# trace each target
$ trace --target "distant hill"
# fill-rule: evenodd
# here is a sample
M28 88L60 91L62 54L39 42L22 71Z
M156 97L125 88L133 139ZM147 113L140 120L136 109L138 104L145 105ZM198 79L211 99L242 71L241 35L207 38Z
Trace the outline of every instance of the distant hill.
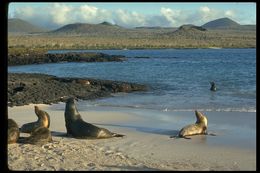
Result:
M228 18L219 18L221 19L217 19L209 22L203 25L202 26L202 27L207 28L231 28L238 27L241 25L236 22Z
M201 37L202 35L204 36L207 30L208 29L206 29L202 27L189 24L187 25L183 25L181 26L176 30L162 35L166 35L176 37L190 38Z
M55 30L49 32L49 34L55 33L56 34L64 34L69 35L73 34L86 35L101 35L99 36L105 35L109 35L118 34L125 31L125 28L121 27L117 25L114 25L108 22L103 22L99 24L95 24L79 23L69 24Z
M201 26L208 29L223 29L227 30L225 29L234 30L254 30L256 29L256 25L241 25L238 23L228 18L222 18L218 19L208 22Z
M148 27L150 26L141 26L139 27L135 27L135 29L162 29L167 27L154 26Z
M41 27L39 27L28 22L24 20L16 18L10 18L12 19L8 19L8 32L15 33L29 33L40 32L44 32L48 30Z
M108 22L105 21L99 24L104 25L112 26L114 25Z
M189 31L187 32L192 31L196 31L194 32L199 31L204 31L208 30L202 27L189 24L187 25L183 25L179 27L178 31Z

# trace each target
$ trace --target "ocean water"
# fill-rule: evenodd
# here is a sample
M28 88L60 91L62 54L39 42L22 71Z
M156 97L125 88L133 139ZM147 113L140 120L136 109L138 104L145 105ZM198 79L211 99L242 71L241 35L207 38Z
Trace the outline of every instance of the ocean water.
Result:
M113 55L123 55L128 57L128 61L120 62L84 63L61 63L30 65L16 66L8 67L8 72L44 73L62 77L84 77L132 82L148 85L149 91L145 92L125 93L121 93L113 94L113 97L97 99L88 101L81 101L80 104L86 107L122 108L146 109L166 112L179 111L193 111L196 109L203 111L219 111L252 112L256 112L256 49L154 49L150 50L65 50L54 50L49 53L58 53L85 51L100 52ZM210 81L215 81L218 90L215 92L210 91ZM148 57L150 58L133 58L138 56Z

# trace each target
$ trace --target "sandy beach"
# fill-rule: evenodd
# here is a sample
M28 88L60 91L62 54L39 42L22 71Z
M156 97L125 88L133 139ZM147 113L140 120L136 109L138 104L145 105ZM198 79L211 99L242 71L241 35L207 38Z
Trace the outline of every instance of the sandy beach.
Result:
M127 135L122 138L98 139L93 140L77 139L63 136L66 132L64 116L65 103L50 105L37 105L43 110L49 113L51 121L50 129L52 133L53 142L46 144L41 147L28 144L8 144L8 166L10 170L256 170L256 112L203 112L207 115L209 123L209 131L217 134L217 136L194 136L191 140L169 138L169 136L177 134L178 130L185 125L195 122L194 112L160 112L163 115L155 116L158 112L151 110L132 109L126 110L121 109L105 108L100 109L97 107L86 111L78 110L84 120L97 126L106 128L110 131ZM31 122L37 120L34 110L33 105L23 106L8 108L8 118L14 119L20 128L25 123ZM22 132L20 136L29 136Z

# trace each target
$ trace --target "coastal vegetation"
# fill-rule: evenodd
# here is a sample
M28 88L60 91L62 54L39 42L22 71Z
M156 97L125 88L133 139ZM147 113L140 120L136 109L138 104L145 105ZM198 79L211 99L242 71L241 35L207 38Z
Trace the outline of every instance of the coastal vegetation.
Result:
M256 47L256 29L255 25L247 26L249 25L240 25L229 19L225 18L215 22L203 25L201 27L192 25L184 25L177 28L151 27L124 28L120 26L109 24L107 21L99 24L85 24L79 23L67 25L52 31L44 32L29 32L26 34L17 34L17 32L9 32L8 37L8 51L12 52L14 48L17 50L19 49L28 48L32 50L36 50L43 49L47 50L60 49L145 49L168 48L207 48L211 47L232 48L249 48Z

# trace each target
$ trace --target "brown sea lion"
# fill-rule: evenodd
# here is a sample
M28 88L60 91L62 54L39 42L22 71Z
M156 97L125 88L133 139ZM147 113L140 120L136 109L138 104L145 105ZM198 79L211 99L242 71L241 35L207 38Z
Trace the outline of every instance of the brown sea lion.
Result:
M49 128L50 124L50 117L48 113L42 110L40 110L38 106L34 106L35 110L35 114L37 115L38 119L36 122L32 122L24 124L20 129L20 131L26 133L30 133L36 129L37 128L42 126L48 128Z
M204 115L200 112L196 110L195 109L195 113L197 120L195 123L196 124L191 124L184 127L180 130L178 135L176 136L171 136L171 138L179 137L189 139L191 139L186 136L199 135L204 135L208 134L207 131L207 119L205 115Z
M16 143L19 137L20 133L19 128L16 122L12 119L8 119L8 144Z
M67 131L67 135L77 138L92 139L108 138L115 137L121 137L125 136L125 135L113 133L108 130L107 129L98 127L92 124L88 123L83 120L76 107L74 98L70 98L66 101L65 116L65 123Z
M31 144L38 145L40 146L50 142L52 142L52 138L50 130L48 128L41 126L39 127L38 127L32 131L31 135L28 137L21 138L19 141L20 143Z

